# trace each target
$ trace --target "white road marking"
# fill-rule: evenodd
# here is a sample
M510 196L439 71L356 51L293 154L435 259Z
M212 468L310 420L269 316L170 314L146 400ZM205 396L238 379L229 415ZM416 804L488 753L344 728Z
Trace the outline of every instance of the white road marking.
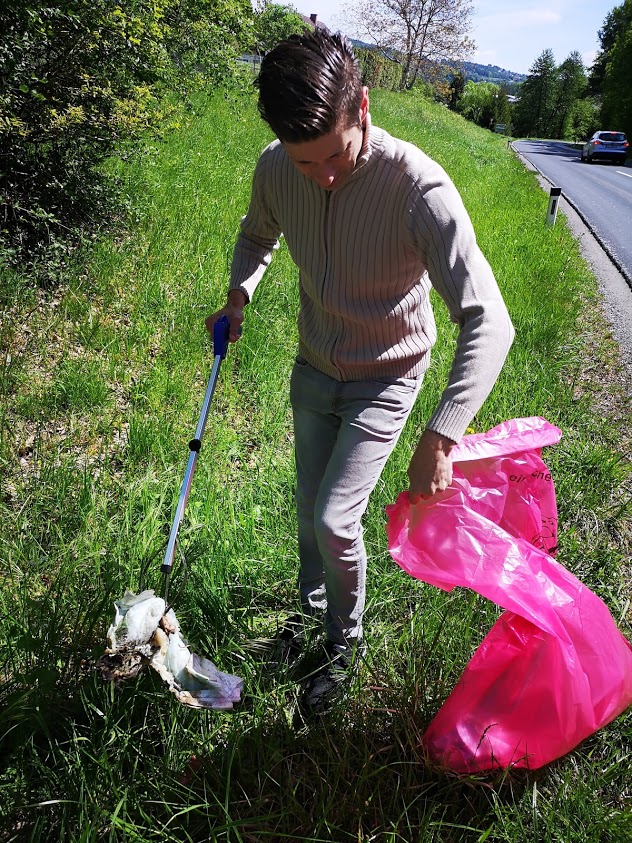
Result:
M621 171L615 171L619 174L632 178L632 174Z

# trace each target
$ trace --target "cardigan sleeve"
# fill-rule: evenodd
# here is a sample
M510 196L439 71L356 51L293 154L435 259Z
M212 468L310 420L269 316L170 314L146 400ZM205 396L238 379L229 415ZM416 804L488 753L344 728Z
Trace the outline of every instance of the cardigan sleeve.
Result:
M432 172L412 191L409 218L413 238L423 254L432 285L445 303L452 319L459 327L456 350L447 385L437 406L427 424L428 428L455 441L459 440L489 394L499 375L514 337L514 329L491 267L478 246L472 224L457 189L439 165L433 162Z
M270 207L269 195L267 187L267 173L275 164L274 148L278 142L265 149L257 164L253 177L250 203L247 213L242 219L232 258L229 289L237 289L245 294L249 302L271 259L273 252L278 247L281 230Z

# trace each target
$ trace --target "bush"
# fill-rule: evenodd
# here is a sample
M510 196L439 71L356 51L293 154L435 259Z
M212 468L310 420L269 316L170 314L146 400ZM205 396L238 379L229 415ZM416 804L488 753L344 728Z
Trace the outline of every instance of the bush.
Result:
M165 92L174 88L184 91L184 81L196 74L210 84L225 80L242 31L250 19L243 0L51 0L44 5L34 0L5 0L0 11L0 260L5 263L44 268L45 274L59 269L59 254L78 238L86 224L94 226L113 201L111 186L99 165L125 142L132 140L164 118L160 103Z
M282 5L264 1L255 17L253 51L259 55L264 55L278 43L294 34L300 34L311 29L292 5Z
M376 49L358 48L354 51L359 61L362 73L362 83L372 89L379 88L384 88L388 90L398 90L401 77L401 66L397 63L389 60Z

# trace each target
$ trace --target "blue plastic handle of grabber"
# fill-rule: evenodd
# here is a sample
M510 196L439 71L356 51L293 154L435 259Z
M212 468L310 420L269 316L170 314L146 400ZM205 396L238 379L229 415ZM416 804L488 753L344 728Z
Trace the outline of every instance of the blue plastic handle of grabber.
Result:
M222 360L225 358L227 350L230 327L230 322L227 316L225 315L215 322L213 330L213 339L214 355L215 357L219 356Z

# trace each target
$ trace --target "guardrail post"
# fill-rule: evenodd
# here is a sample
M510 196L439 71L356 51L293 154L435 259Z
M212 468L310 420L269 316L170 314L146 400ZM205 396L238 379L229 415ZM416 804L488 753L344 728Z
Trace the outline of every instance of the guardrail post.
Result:
M559 203L559 199L563 190L559 187L551 187L550 192L550 197L547 215L546 224L551 226L555 224Z

